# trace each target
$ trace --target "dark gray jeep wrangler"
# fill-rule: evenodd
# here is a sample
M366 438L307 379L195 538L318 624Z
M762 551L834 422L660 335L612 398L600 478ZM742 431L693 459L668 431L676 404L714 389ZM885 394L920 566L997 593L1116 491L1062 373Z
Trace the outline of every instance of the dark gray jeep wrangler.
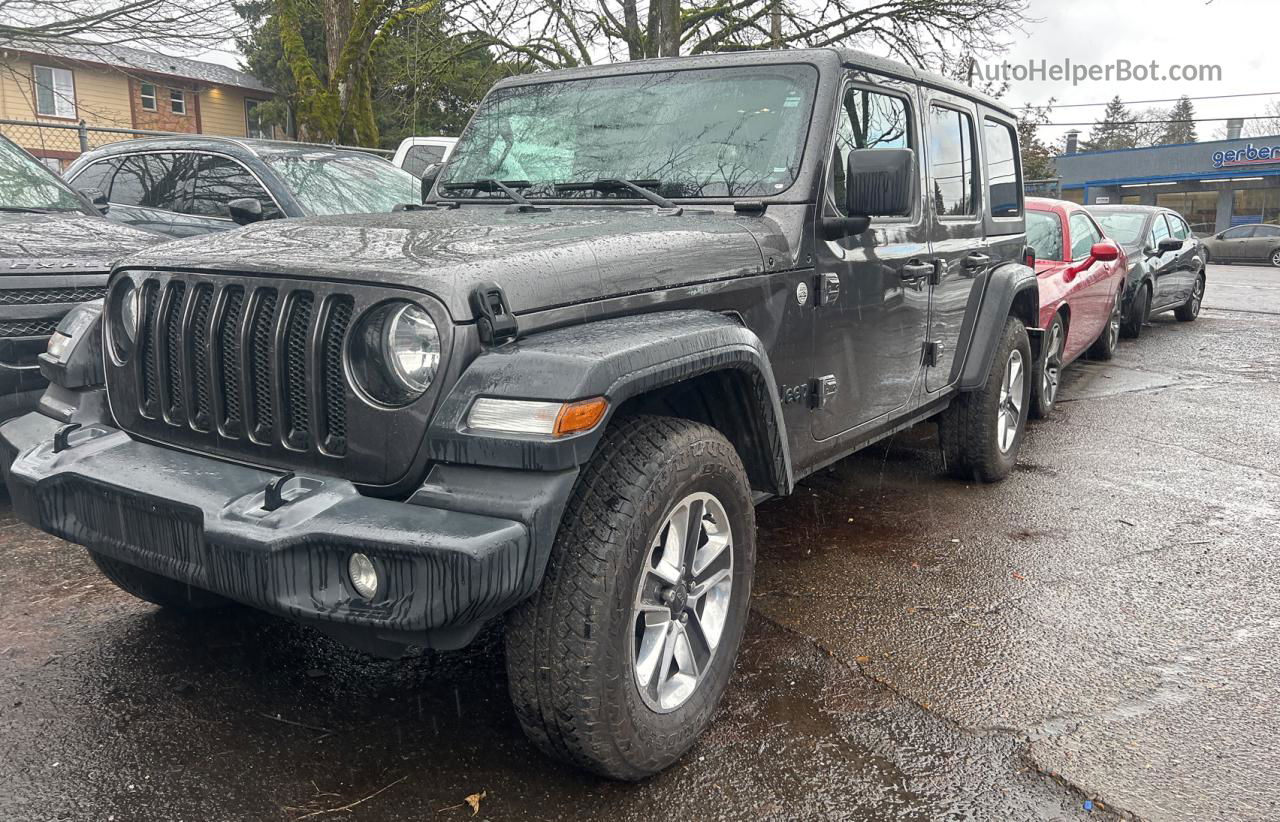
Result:
M37 527L87 547L102 571L125 590L166 607L195 609L235 600L302 622L360 648L394 656L410 645L460 648L489 620L505 615L510 690L521 724L543 751L614 778L638 779L672 764L708 724L730 676L747 617L755 558L754 503L791 492L800 478L908 425L936 417L947 467L964 478L995 481L1011 472L1025 427L1038 302L1036 279L1027 265L1015 115L995 101L911 68L858 53L818 50L668 59L510 78L487 95L446 167L427 178L425 202L394 213L283 221L172 244L128 258L113 271L100 322L61 352L57 400L1 429L14 458L7 478L17 511Z

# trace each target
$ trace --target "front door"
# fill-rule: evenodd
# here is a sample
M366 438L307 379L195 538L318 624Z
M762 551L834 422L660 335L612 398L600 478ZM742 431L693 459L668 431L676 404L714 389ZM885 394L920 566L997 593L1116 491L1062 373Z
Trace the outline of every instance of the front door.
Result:
M984 238L978 169L977 137L972 104L958 97L930 90L925 95L928 143L926 188L933 256L941 265L941 277L932 291L928 336L931 360L926 371L926 389L931 392L948 387L958 352L967 341L962 339L968 307L976 286L982 282L992 262Z
M814 377L835 382L812 415L812 434L819 441L855 430L871 428L911 402L919 387L922 348L927 328L930 265L925 222L919 149L919 119L911 85L858 72L851 74L842 98L820 206L822 216L834 218L845 216L846 161L851 151L909 147L917 152L916 204L912 217L874 218L869 228L857 236L828 239L821 234L815 239L817 280L810 299L816 313Z
M1148 243L1152 253L1151 265L1154 282L1152 305L1153 309L1163 308L1177 301L1180 288L1180 272L1182 251L1159 251L1159 241L1173 236L1163 213L1158 213L1154 216Z

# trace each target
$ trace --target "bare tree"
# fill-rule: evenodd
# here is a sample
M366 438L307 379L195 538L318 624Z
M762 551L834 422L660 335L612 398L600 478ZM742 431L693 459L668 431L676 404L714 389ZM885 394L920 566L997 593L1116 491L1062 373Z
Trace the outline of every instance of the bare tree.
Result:
M1242 132L1242 137L1260 137L1280 134L1280 100L1271 100L1263 110L1262 115L1246 119ZM1221 137L1225 137L1225 127L1221 132Z
M235 35L238 21L228 0L0 0L0 41L34 44L44 41L64 41L70 38L83 38L106 45L132 44L186 51L219 46Z

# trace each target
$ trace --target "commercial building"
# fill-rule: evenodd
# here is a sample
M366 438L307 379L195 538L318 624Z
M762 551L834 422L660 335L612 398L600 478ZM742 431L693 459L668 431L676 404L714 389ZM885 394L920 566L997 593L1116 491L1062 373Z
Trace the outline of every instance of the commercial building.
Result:
M1074 133L1068 136L1066 153L1055 160L1063 198L1085 204L1145 204L1171 208L1182 214L1197 233L1205 235L1246 223L1280 223L1280 136L1243 138L1109 151L1077 152ZM1227 127L1238 134L1238 122Z

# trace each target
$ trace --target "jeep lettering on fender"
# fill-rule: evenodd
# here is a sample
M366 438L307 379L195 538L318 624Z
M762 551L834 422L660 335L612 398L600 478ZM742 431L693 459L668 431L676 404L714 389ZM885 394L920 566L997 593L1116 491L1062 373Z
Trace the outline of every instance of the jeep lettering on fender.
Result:
M14 459L7 478L16 511L40 528L86 547L105 574L125 590L169 608L204 608L232 599L305 623L364 650L395 656L411 645L458 649L488 621L504 617L511 694L523 729L548 754L617 779L639 779L673 764L707 726L728 683L747 619L756 553L754 505L828 464L913 423L936 418L948 470L969 480L1002 480L1013 468L1026 424L1039 302L1035 275L1022 261L1025 233L1015 115L993 99L907 66L844 50L737 53L593 67L504 79L487 95L444 166L428 174L424 201L391 213L272 221L131 256L113 270L105 302L48 364L57 401L0 428Z

